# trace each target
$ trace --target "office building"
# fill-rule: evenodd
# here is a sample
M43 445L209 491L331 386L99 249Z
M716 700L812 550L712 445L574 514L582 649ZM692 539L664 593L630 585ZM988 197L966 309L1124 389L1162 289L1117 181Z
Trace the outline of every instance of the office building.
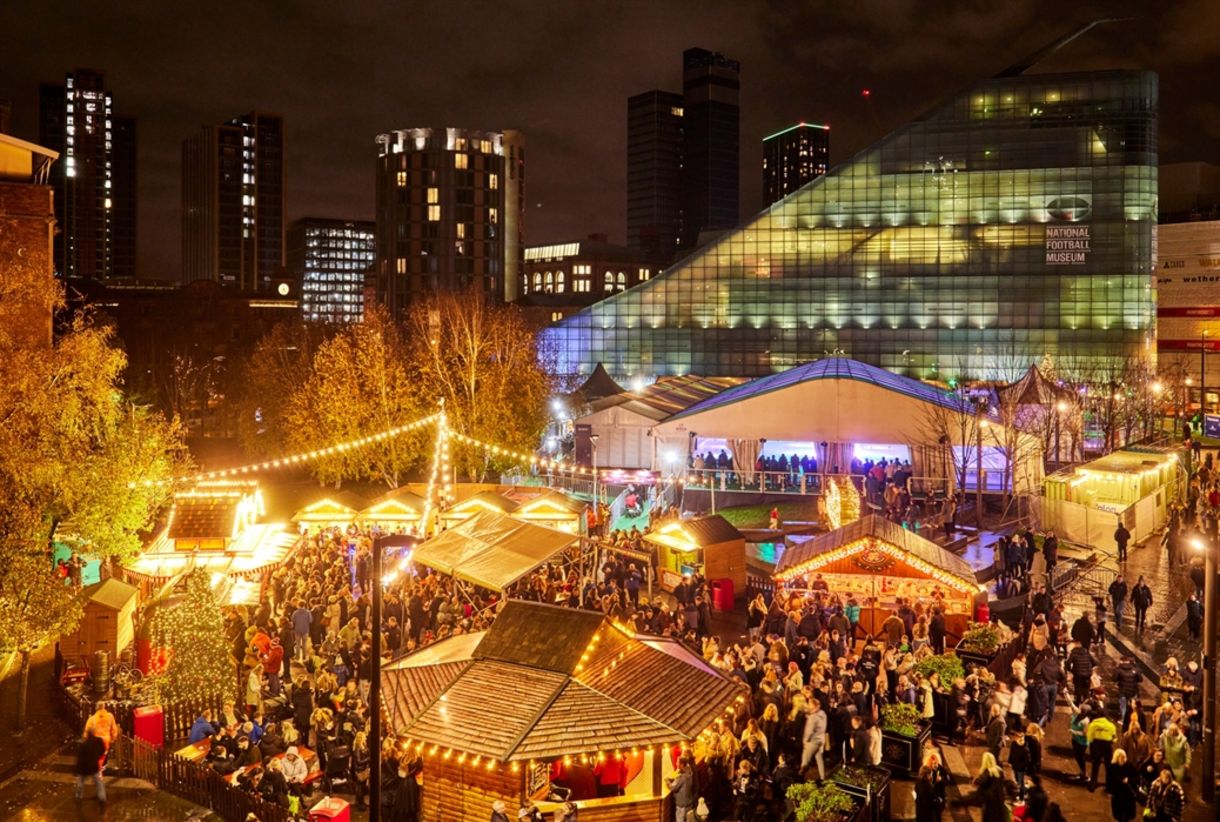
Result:
M100 72L79 68L67 75L64 84L43 84L40 89L40 144L60 153L61 160L52 167L51 174L59 232L55 244L55 268L57 276L97 279L134 275L136 248L136 136L134 120L115 117L112 97Z
M740 64L720 54L696 47L685 51L683 57L683 189L680 246L688 249L698 245L700 232L730 229L739 223L739 159L740 141L739 110Z
M21 348L50 346L52 339L52 314L55 296L54 289L47 287L54 273L53 243L55 231L51 170L58 157L58 152L0 133L0 223L5 227L0 233L0 259L7 261L3 274L7 284L12 285L20 278L30 288L19 288L0 299L0 349L10 346Z
M682 226L681 217L683 135L683 100L680 94L653 89L628 99L627 240L627 245L659 264L667 264L674 256Z
M11 121L12 107L11 100L0 98L0 134L8 134L11 130Z
M650 279L656 270L647 256L631 248L609 243L607 234L591 234L583 240L526 247L524 253L524 270L520 284L521 298L516 302L544 324L558 320L609 295L620 293Z
M247 291L272 289L278 285L286 259L285 189L283 121L279 116L254 112L217 125L207 125L182 143L182 263L184 281L212 280Z
M302 318L309 322L342 323L361 321L364 313L366 276L375 266L375 222L312 218L303 218L293 223L289 232L289 265L299 284L299 298Z
M1110 71L1025 76L1020 65L949 99L650 280L566 318L546 332L559 374L589 374L599 362L614 376L681 374L756 377L836 353L918 378L996 378L1014 364L1056 359L1075 368L1111 368L1155 357L1154 241L1157 218L1157 78L1152 72Z
M524 224L525 136L516 131L485 131L451 128L405 128L377 135L376 193L377 275L383 301L396 313L404 312L412 303L441 291L463 291L474 289L498 301L516 299L521 275Z
M826 173L829 165L829 126L803 122L767 136L763 141L763 184L764 208L782 199L816 178Z

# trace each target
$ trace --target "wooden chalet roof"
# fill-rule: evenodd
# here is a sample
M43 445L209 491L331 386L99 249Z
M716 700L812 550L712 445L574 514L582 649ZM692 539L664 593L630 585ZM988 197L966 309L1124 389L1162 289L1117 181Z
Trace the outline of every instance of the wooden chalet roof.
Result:
M745 693L743 686L672 640L634 637L597 613L510 599L489 630L480 635L453 637L384 667L381 679L393 728L413 742L492 758L502 762L557 758L564 755L690 741Z
M362 513L390 503L395 503L418 513L422 513L427 503L422 496L401 486L373 500L367 507L363 509Z
M540 507L549 506L576 515L583 514L588 507L588 503L570 496L562 492L551 490L521 501L513 513L522 513Z
M709 515L690 519L674 519L661 524L653 531L644 536L645 540L670 545L689 542L701 547L738 540L744 540L742 533L721 515Z
M900 553L912 558L917 562L946 573L961 581L973 584L977 581L974 570L963 558L879 515L870 514L840 528L786 549L776 569L776 575L782 577L785 573L823 557L829 559L834 552L870 537L894 547Z
M119 611L131 600L137 596L138 591L136 587L117 579L112 578L86 587L82 590L89 601L103 606L112 610Z
M478 493L453 505L442 513L442 517L449 512L462 512L469 509L482 510L487 507L506 513L510 513L518 507L518 503L494 491L489 490ZM477 503L483 503L482 507Z
M184 497L175 500L172 521L169 527L168 538L173 540L184 539L201 539L232 538L240 498L236 497Z

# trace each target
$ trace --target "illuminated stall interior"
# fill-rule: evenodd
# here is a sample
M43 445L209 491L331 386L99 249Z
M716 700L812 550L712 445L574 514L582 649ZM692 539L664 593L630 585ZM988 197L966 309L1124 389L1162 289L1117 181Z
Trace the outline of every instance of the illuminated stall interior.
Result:
M426 507L425 498L401 486L373 501L370 505L359 512L357 519L360 525L368 527L378 527L387 532L408 532L418 529Z
M524 499L512 513L513 518L570 533L577 534L583 532L585 523L585 513L589 503L574 498L562 492L552 490Z
M660 822L671 818L663 778L673 772L673 749L693 742L743 697L746 689L673 640L635 635L597 613L510 599L488 631L448 638L385 666L382 671L383 700L400 748L423 757L422 819L486 820L496 799L534 798L546 815L559 808L557 803L544 801L554 788L570 788L582 822ZM627 784L623 797L600 798L584 795L580 786L596 784L592 771L609 758L625 764Z
M719 514L689 519L670 520L644 536L645 543L655 547L659 580L662 588L672 591L685 575L701 572L709 581L725 579L731 580L734 591L743 592L747 583L745 538L740 531Z
M829 590L844 600L854 597L862 607L859 626L870 635L876 635L900 598L929 607L939 600L945 613L948 634L960 637L971 615L974 596L985 588L978 583L974 571L964 559L883 517L871 514L838 529L788 547L779 561L775 576L777 582L790 588L807 589L817 575L821 575Z
M359 515L368 505L367 501L351 492L343 491L336 491L298 510L291 520L301 526L318 529L334 527L345 528L356 520Z
M255 481L218 481L196 485L193 489L176 493L165 527L153 538L139 557L124 566L128 576L143 583L159 584L192 569L201 567L223 576L251 579L283 562L292 552L299 538L283 523L265 523L256 521L265 514L261 494ZM243 596L249 597L249 592L243 590Z

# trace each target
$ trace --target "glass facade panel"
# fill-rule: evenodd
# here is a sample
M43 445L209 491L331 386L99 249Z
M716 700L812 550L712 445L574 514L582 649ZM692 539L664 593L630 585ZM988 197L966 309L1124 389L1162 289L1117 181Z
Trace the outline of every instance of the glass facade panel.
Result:
M1152 284L1153 238L1157 216L1156 76L1146 72L1095 72L990 79L885 138L651 280L572 315L545 332L561 374L588 374L599 361L615 376L697 373L712 376L762 376L838 351L856 359L916 377L992 378L1051 356L1108 368L1125 359L1153 357L1155 318Z

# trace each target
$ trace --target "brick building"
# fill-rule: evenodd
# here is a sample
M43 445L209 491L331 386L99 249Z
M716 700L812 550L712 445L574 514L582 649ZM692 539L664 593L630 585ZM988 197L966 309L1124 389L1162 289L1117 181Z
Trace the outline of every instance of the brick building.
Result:
M49 345L51 340L52 312L58 295L53 272L53 244L56 225L52 189L48 183L51 166L58 157L58 152L0 133L0 346ZM27 289L13 289L22 281L41 286Z

